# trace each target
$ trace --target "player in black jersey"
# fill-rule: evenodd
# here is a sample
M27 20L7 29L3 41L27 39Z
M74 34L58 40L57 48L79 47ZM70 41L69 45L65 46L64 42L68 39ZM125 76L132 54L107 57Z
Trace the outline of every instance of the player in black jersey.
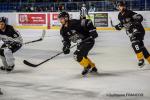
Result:
M63 38L63 48L64 54L69 54L70 52L71 40L74 43L78 43L77 48L77 49L74 53L74 57L76 61L80 63L84 68L83 72L82 70L82 75L86 75L89 71L97 72L97 68L96 68L94 63L86 56L88 56L88 52L92 49L95 43L95 38L99 36L98 35L96 31L96 29L93 25L91 20L86 19L84 24L81 20L71 19L70 21L69 16L70 15L66 12L61 12L59 15L59 19L62 26L60 30L60 33ZM83 40L87 39L86 40L86 41Z
M19 32L14 29L13 26L7 24L7 18L5 17L0 17L0 40L4 41L3 42L3 44L0 49L0 56L2 60L3 66L0 67L1 70L8 71L12 71L14 68L15 64L14 63L14 59L15 61L13 54L15 52L21 48L23 42L22 38L19 33Z
M144 57L150 64L150 55L146 48L145 48L143 40L144 40L145 31L142 24L141 23L143 20L143 16L140 14L138 14L132 11L127 9L124 2L120 1L117 5L119 11L118 18L120 22L119 24L114 27L118 30L120 30L124 27L126 29L126 33L129 37L132 44L132 47L137 56L138 62L138 64L141 68L144 64Z

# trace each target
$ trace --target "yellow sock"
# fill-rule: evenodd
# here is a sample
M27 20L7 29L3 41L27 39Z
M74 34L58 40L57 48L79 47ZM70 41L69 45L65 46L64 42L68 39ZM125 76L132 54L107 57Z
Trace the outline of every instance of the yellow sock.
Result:
M92 68L96 66L95 65L87 56L87 58Z
M85 68L89 66L90 64L89 60L87 58L83 57L83 59L79 62L80 64L81 65Z
M150 55L147 59L147 60L149 63L150 65Z
M144 58L142 57L144 57L142 52L136 54L139 61L140 60Z

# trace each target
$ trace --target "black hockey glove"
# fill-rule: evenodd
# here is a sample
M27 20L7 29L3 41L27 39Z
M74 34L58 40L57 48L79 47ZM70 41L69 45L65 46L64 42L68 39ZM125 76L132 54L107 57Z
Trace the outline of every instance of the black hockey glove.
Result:
M119 28L117 24L115 27L116 30L121 30L120 26Z
M117 30L121 30L123 26L120 24L119 24L115 26L116 31Z
M63 53L65 54L69 54L70 52L70 46L67 45L63 47Z
M22 45L22 44L15 42L8 41L8 42L3 43L10 49L18 47L21 47Z

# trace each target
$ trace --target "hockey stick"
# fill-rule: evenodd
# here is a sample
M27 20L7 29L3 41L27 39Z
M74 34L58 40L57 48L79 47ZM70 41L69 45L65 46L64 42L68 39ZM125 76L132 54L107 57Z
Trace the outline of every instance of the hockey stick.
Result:
M41 41L43 40L46 33L45 29L44 31L43 29L42 35L39 39L27 42L26 42L22 44L26 44L24 45L28 44L36 42Z
M27 65L32 67L36 67L54 58L60 55L61 54L63 54L63 50L62 52L60 52L53 56L43 61L38 64L33 64L31 63L26 60L23 61L23 63ZM74 45L69 48L72 48L76 46L77 44Z
M60 55L61 54L63 54L63 50L62 52L60 52L57 54L43 61L38 64L34 64L29 62L26 60L23 61L23 63L29 66L33 67L37 67L42 64ZM87 38L80 43L82 43L92 38L90 37L88 38ZM78 45L79 44L76 44L72 46L71 45L70 49Z

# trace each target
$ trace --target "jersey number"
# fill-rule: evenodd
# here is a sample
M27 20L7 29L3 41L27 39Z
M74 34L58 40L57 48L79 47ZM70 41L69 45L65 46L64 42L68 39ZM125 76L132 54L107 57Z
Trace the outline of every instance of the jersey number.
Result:
M138 50L139 50L139 46L137 45L135 45L135 49Z

